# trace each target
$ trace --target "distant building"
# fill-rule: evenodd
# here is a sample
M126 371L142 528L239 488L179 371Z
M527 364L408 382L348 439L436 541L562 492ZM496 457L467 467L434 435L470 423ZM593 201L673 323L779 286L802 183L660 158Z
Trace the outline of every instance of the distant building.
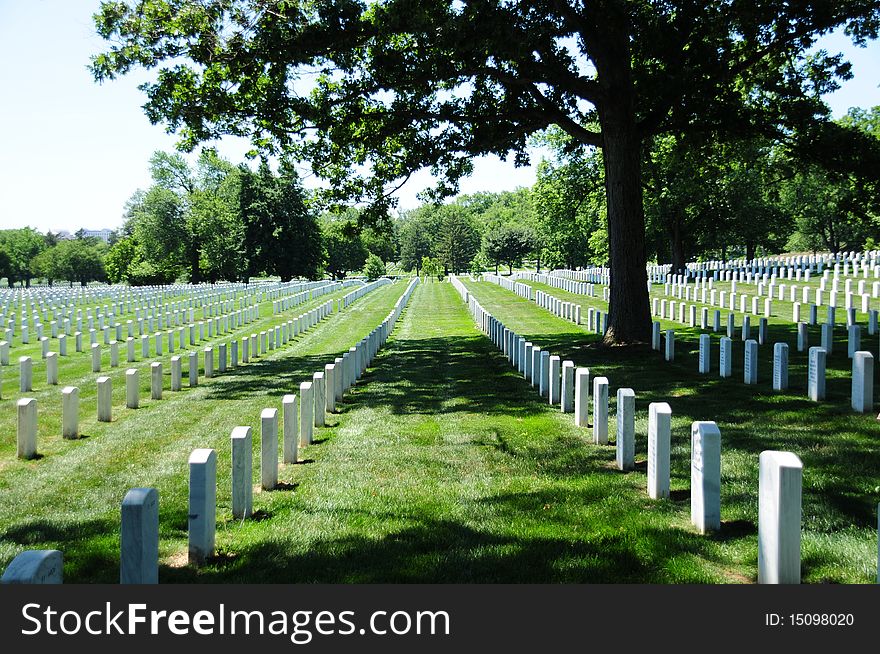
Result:
M105 242L109 242L110 236L113 230L109 229L92 230L84 229L80 231L83 237L84 238L88 238L93 237L101 239Z

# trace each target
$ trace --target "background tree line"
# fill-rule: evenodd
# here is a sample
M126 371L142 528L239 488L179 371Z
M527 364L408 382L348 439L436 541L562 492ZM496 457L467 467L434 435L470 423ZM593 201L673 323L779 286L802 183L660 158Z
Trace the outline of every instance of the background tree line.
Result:
M256 170L234 165L205 149L192 169L181 155L158 152L151 159L153 186L136 192L126 205L124 223L107 245L96 239L63 240L28 229L0 231L0 277L26 284L33 278L74 282L104 281L150 284L190 281L246 280L259 276L315 278L325 274L335 279L360 270L372 278L397 270L422 274L443 274L489 270L509 272L525 264L543 269L609 264L603 156L599 148L576 148L562 131L548 130L536 141L552 154L538 166L535 185L510 192L463 194L445 203L427 202L416 208L375 218L355 208L319 213L291 163L283 160L275 173L264 160ZM688 261L769 255L785 252L857 250L878 247L880 232L880 106L869 110L853 109L837 123L853 141L846 144L847 161L831 156L841 143L814 141L805 149L798 138L786 141L761 137L721 140L669 134L653 138L642 154L648 260L682 269Z

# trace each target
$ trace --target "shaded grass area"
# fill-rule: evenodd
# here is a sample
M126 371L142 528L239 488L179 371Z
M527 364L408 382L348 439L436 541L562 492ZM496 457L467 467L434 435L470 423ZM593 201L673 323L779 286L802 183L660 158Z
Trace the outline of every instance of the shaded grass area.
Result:
M741 525L741 534L720 543L725 559L740 566L740 574L754 579L757 551L758 454L766 449L788 450L800 455L804 465L803 532L803 575L805 581L868 582L876 579L876 514L880 491L880 426L873 415L856 415L849 409L850 373L845 340L837 339L829 364L827 401L815 404L806 399L806 353L797 353L794 326L770 324L767 344L759 348L759 385L750 387L743 383L743 344L737 332L734 339L733 376L723 380L718 375L718 341L723 333L713 334L712 374L698 374L698 330L665 321L662 327L676 330L676 362L669 363L647 346L620 348L602 346L597 335L588 334L586 327L563 321L499 286L484 282L465 283L484 307L514 330L553 353L590 368L591 374L609 377L612 421L609 430L614 434L614 397L617 388L630 387L636 391L637 462L646 456L647 409L650 402L668 401L673 411L672 487L684 494L689 486L690 423L695 420L715 420L722 432L722 522ZM771 391L772 342L790 342L790 389L784 393ZM578 297L553 288L553 294L565 300Z

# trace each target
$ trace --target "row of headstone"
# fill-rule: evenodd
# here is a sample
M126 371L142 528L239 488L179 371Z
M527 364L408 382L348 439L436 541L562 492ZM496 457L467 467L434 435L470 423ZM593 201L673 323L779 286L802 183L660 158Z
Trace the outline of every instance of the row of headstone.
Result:
M852 356L851 393L851 408L858 413L873 413L873 354L866 351L853 351ZM808 363L807 395L810 400L818 402L825 399L827 347L809 347ZM775 391L787 390L789 386L789 345L779 342L774 344L773 353L772 386ZM758 341L747 339L744 348L744 384L755 385L758 381ZM732 377L732 338L722 337L719 343L719 373L722 378ZM706 374L711 373L711 335L702 333L699 338L698 372ZM674 361L674 330L665 330L665 361ZM652 346L654 350L660 351L660 323L655 321L652 330ZM851 342L851 349L858 347L858 341Z
M533 301L540 307L563 319L581 325L581 306L575 303L564 301L546 292L533 289L530 285L517 282L512 279L490 274L483 274L482 279L496 284L525 298ZM526 273L516 273L526 278L543 283L543 279L551 276ZM584 289L588 285L584 284Z
M314 310L273 328L270 340L267 332L260 332L259 341L263 355L269 349L280 347L299 333L313 325L317 319L322 318L333 311L333 302L327 302ZM20 392L32 392L32 362L30 357L19 357L20 375ZM56 353L46 352L45 341L43 356L47 363L47 385L58 385L58 361ZM92 372L98 373L102 371L101 358L102 350L99 343L92 343L90 348ZM256 335L252 334L249 339L243 339L244 362L248 361L248 351L252 350L257 357ZM117 341L110 341L110 368L119 367L119 350ZM126 341L127 360L130 364L136 361L134 340L130 338ZM226 344L221 344L219 348L221 357L219 371L224 373L227 367ZM0 359L7 366L9 356L8 343L0 341ZM145 335L141 340L141 354L145 358L150 355L149 340ZM155 337L155 354L161 356L163 342L162 335L157 333ZM206 376L210 377L213 373L213 359L209 356L206 361ZM175 352L173 332L168 331L168 352ZM190 325L190 343L195 345L195 325ZM185 347L185 333L182 327L179 334L181 348ZM232 349L236 356L233 365L237 365L237 344L233 342ZM78 334L76 350L81 351L81 341ZM199 330L199 339L204 340L204 329ZM179 385L172 380L172 389ZM172 375L175 367L172 356ZM208 347L206 353L212 352L212 348ZM214 336L209 328L209 337ZM60 342L64 346L63 335ZM66 353L62 348L62 355Z
M242 339L243 363L248 361L247 353L252 347L255 357L268 351L270 345L280 347L299 334L317 324L333 311L333 301L328 301L298 317L272 329L272 339L268 338L268 330ZM35 398L21 398L18 403L18 458L33 459L37 453L37 406ZM62 391L62 438L78 438L79 388L66 386ZM99 422L112 422L112 380L108 376L97 377L97 418ZM126 409L137 409L140 404L140 390L139 369L132 368L125 371ZM238 342L218 344L217 351L219 358L218 371L223 373L230 367L238 367ZM161 400L163 389L162 362L151 362L151 399ZM32 391L32 365L29 357L20 357L20 392ZM182 390L182 363L180 355L171 356L171 391ZM188 382L190 388L198 386L199 370L199 352L190 352L188 356ZM206 347L203 352L205 378L215 376L214 347Z
M364 283L359 280L343 280L345 281L327 283L316 286L304 291L294 293L273 301L273 313L276 314L285 312L299 305L328 293L355 285Z
M535 300L535 291L531 285L516 281L519 277L518 273L511 278L486 273L482 275L482 279L498 285L508 290L512 291L518 295L528 300Z
M581 324L581 306L571 302L564 301L549 294L542 291L535 291L534 302L540 307L552 313L558 317L572 322L576 324Z
M797 456L788 452L763 452L760 459L759 496L759 583L800 583L801 463ZM589 369L576 367L572 361L560 362L559 358L525 340L489 313L458 283L458 289L482 330L515 367L553 404L561 398L563 412L571 403L569 397L574 396L576 425L586 426L586 413L583 408L588 403ZM691 522L701 534L720 530L721 439L720 432L715 422L699 421L691 425ZM671 411L668 403L650 403L648 426L648 495L654 499L668 498L670 491ZM635 394L632 389L622 388L617 391L617 420L616 461L618 469L628 471L634 469L635 428ZM608 443L608 379L598 376L593 382L594 413L593 418L594 443ZM667 344L674 343L674 338L668 338Z
M119 322L112 322L113 314L109 315L111 325L104 325L104 315L97 316L98 322L96 331L93 316L87 316L90 342L95 344L97 331L103 332L105 345L110 343L112 328L117 342L122 340L124 327L128 337L152 335L157 326L160 330L168 328L171 339L171 328L181 328L181 347L183 347L185 321L189 320L190 344L195 345L194 330L198 327L199 340L203 340L206 325L210 338L214 332L221 334L259 318L258 302L236 310L234 301L225 302L203 306L204 320L197 323L192 308L188 310L175 307L174 313L145 311L143 316L138 308L134 308L135 320L128 320L125 325ZM357 279L344 282L316 282L300 283L267 293L270 297L292 295L296 300L288 303L288 309L302 302L346 286L358 283ZM59 326L54 320L51 324L53 338L67 336L75 337L80 344L84 330L81 315L75 320L65 317L64 324ZM30 343L30 333L26 322L21 326L20 343L25 344ZM14 323L10 322L2 336L10 345L14 334ZM43 337L42 326L39 322L36 326L38 340ZM279 300L273 303L275 311L283 301ZM82 351L81 344L76 351ZM302 288L310 289L301 293Z
M324 426L324 415L363 373L390 334L418 282L415 278L383 322L346 354L314 375L312 382L303 382L300 387L303 409L298 429L296 417L296 396L286 395L282 401L284 428L283 460L287 463L296 463L300 434L303 445L312 443L312 426ZM158 584L158 492L152 488L137 488L128 492L122 503L120 571L120 584ZM189 457L188 557L191 564L201 565L214 555L216 531L216 451L212 449L195 449ZM232 512L234 517L245 518L253 514L251 427L236 427L232 432ZM62 557L59 551L28 551L18 555L4 573L2 583L62 583ZM278 409L264 409L261 414L261 487L267 490L277 487ZM32 410L34 430L36 425L35 401L31 400L19 412Z
M554 271L549 274L522 272L514 273L514 279L525 279L555 287L573 294L583 295L595 297L595 284L587 281L580 281L560 275L558 271Z
M388 277L383 277L366 284L342 297L338 302L339 310L346 308L358 299L368 293L381 287L393 283Z
M127 285L79 287L67 289L63 287L0 289L0 315L6 315L17 309L22 316L27 316L29 309L34 313L42 312L45 318L50 310L54 314L77 306L92 305L108 302L102 306L105 315L111 310L118 314L123 314L138 310L172 307L200 308L230 300L237 301L242 308L250 303L272 300L326 284L326 280L308 281L293 280L288 282L259 281L247 283L191 284L133 287Z
M240 308L249 308L257 305L262 297L283 297L307 289L331 286L325 292L334 289L339 283L315 282L295 282L280 284L281 288L272 288L267 292L259 288L259 284L251 287L244 285L238 290L231 293L225 292L197 291L186 301L167 302L162 306L148 301L146 307L130 300L114 302L111 308L104 304L103 311L96 309L94 316L90 307L85 310L90 329L95 327L95 318L99 328L103 330L105 317L112 323L114 317L133 313L137 321L156 318L160 321L173 315L176 322L183 320L195 321L194 309L201 307L204 319L235 311L235 296L240 293L246 296L238 299ZM52 329L54 338L62 320L65 331L72 336L72 325L76 323L78 331L82 331L83 311L78 309L74 314L74 304L57 306L43 307L43 321L50 322L49 312L52 312ZM15 321L6 319L6 312L0 308L0 325L7 324L10 330L15 330ZM42 334L39 313L34 310L33 317L39 338ZM27 309L21 312L20 324L23 328L28 326Z

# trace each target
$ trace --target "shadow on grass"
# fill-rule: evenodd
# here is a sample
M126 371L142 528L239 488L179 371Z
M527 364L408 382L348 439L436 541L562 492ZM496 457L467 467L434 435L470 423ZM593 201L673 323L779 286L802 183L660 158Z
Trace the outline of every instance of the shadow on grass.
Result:
M567 538L535 535L530 537L479 530L452 520L420 520L415 524L377 538L353 535L311 543L308 551L294 551L282 544L266 541L249 546L220 566L209 566L201 570L165 568L159 573L164 582L347 583L655 583L669 582L669 573L665 568L670 559L701 555L703 537L680 530L641 529L635 534L624 531L594 533L583 538ZM529 499L500 497L496 500L504 509L516 512L525 504L541 504L542 498ZM703 583L710 580L695 565L685 570L678 569L680 583ZM247 564L256 560L265 562L261 567Z
M805 514L815 508L810 527L825 531L853 526L873 528L876 524L876 481L880 476L880 423L871 415L857 415L850 410L851 362L847 357L845 331L837 326L834 353L827 361L826 400L817 404L806 397L807 353L796 352L796 326L771 325L764 345L759 347L759 385L743 384L744 347L739 328L734 332L732 378L721 379L718 372L719 341L725 330L712 334L712 372L706 376L698 373L700 329L676 327L676 361L667 362L647 345L609 348L598 344L598 337L577 331L553 334L523 334L531 341L576 364L591 368L591 376L601 375L610 378L612 406L616 388L632 387L636 392L637 418L646 416L649 402L666 401L673 409L673 419L714 420L722 431L722 456L747 455L752 478L751 491L733 499L756 510L758 455L765 450L795 451L804 463ZM773 345L776 341L789 343L789 390L781 392L772 391ZM689 478L688 461L680 457L673 461L672 477ZM674 423L673 446L677 435L689 452L689 432L676 434ZM637 438L637 455L646 451L646 438ZM757 326L752 326L752 338L757 338ZM819 326L809 328L818 334Z

